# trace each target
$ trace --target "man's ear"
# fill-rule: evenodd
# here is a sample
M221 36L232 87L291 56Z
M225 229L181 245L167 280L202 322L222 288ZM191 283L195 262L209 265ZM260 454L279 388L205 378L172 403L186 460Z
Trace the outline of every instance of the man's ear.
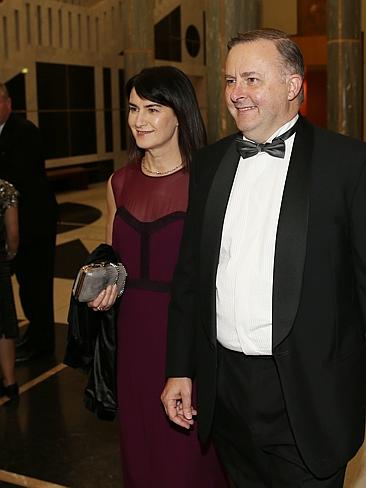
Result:
M295 99L298 95L299 94L302 87L303 81L303 79L300 75L296 74L291 74L293 75L289 75L287 82L288 88L288 100L291 101Z

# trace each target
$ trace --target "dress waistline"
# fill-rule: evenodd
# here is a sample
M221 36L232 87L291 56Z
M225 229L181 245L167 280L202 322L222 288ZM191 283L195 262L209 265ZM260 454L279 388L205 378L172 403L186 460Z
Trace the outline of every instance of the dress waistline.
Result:
M156 281L142 278L127 278L126 289L141 289L158 292L169 293L171 290L171 283L169 282Z

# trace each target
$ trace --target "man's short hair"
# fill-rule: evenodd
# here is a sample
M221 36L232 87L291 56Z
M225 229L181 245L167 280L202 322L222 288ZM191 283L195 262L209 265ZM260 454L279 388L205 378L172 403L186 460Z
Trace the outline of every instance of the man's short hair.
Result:
M6 83L0 83L0 95L1 95L6 99L10 98L10 96L7 88L5 84Z
M230 39L227 46L229 50L234 46L241 43L252 42L262 40L268 40L274 42L275 45L283 61L284 67L292 74L297 74L304 78L304 61L302 53L298 45L292 40L289 37L286 33L280 30L269 28L254 30L244 33L238 33L238 35Z

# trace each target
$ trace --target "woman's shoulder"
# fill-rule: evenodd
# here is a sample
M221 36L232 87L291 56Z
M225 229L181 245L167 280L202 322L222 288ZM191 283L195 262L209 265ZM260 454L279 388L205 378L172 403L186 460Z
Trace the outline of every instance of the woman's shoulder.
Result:
M18 194L18 192L14 186L14 185L7 181L2 179L0 179L0 191L7 194L12 195L14 194L16 197Z
M139 165L136 163L127 163L127 164L118 169L114 171L112 175L112 179L117 178L115 179L121 178L125 178L127 175L136 173L139 169Z
M128 163L128 164L114 171L110 179L112 188L115 194L120 194L121 190L125 186L126 182L132 182L132 178L138 174L139 168L138 164L134 163Z

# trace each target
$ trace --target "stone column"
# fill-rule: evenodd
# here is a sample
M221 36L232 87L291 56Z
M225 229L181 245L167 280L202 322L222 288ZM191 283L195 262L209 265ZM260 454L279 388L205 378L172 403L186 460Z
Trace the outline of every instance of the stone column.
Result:
M227 53L227 44L228 40L239 32L243 32L260 27L261 9L261 0L209 0L207 4L206 18L207 22L206 30L207 34L207 85L208 107L208 124L207 129L209 142L213 142L218 139L236 130L235 124L225 105L224 94L225 85L224 81L225 67L225 61Z
M124 57L125 81L145 67L153 66L154 62L154 25L153 21L154 7L154 0L126 0L125 4L123 19L124 45Z
M327 26L328 30L327 67L327 114L328 128L344 134L358 138L362 137L361 131L362 101L362 86L361 30L361 0L327 0Z
M154 25L153 19L155 0L125 0L123 14L123 23L122 27L124 35L124 79L125 83L133 76L139 72L144 68L149 67L154 65ZM116 166L118 167L121 163L118 161Z

